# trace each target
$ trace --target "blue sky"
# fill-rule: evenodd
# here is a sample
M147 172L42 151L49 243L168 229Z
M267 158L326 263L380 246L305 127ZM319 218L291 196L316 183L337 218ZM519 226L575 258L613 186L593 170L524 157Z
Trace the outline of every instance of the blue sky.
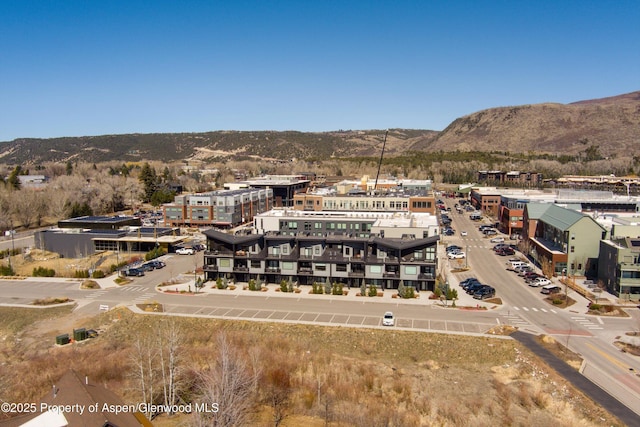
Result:
M325 131L341 129L412 128L442 130L456 118L489 107L546 102L571 102L640 91L640 4L636 1L408 1L214 1L141 1L7 0L0 2L0 142L22 137L53 137L127 133L194 132L221 130L280 130Z

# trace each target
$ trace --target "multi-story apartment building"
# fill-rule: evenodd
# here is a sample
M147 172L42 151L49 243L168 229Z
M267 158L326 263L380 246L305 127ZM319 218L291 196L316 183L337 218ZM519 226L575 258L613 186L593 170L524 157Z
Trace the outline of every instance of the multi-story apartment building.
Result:
M387 180L382 184L377 185L378 190L373 190L374 185L366 176L360 181L343 181L330 188L321 188L295 195L293 207L297 210L314 211L328 211L407 212L435 214L435 197L431 188L431 180Z
M246 282L252 279L275 283L285 280L303 285L318 282L336 282L355 287L372 284L385 289L396 289L402 283L420 290L433 290L438 269L437 244L439 237L436 217L427 214L319 212L308 212L275 210L257 216L250 234L231 234L209 229L203 233L207 236L204 269L206 278L214 280L220 277L227 277L239 282Z
M233 227L251 221L255 215L267 211L273 207L273 193L271 189L248 189L226 190L186 195L179 195L174 198L174 203L163 205L164 223L168 226L179 226L202 227L210 226L227 227Z
M268 175L234 183L245 185L250 188L263 189L271 190L273 197L273 207L289 207L293 206L293 201L294 195L301 192L305 192L310 185L310 181L306 175Z
M603 283L607 291L625 300L632 300L636 301L640 300L640 238L624 237L607 240L600 241L600 254L598 264L598 280Z
M523 234L525 252L540 264L549 263L549 270L555 274L560 275L563 271L567 274L594 276L597 274L600 241L606 237L606 230L590 216L572 209L567 209L551 203L528 203L524 211Z
M543 182L543 177L541 173L533 172L509 171L509 172L493 170L495 171L478 171L478 182L482 182L491 185L498 185L511 186L528 187L528 188L541 186Z

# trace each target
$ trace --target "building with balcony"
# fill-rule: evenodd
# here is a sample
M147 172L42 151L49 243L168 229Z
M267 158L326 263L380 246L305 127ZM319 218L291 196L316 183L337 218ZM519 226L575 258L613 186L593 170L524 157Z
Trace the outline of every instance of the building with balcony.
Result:
M207 239L204 267L205 277L211 281L223 276L238 282L247 282L252 279L269 283L279 283L284 280L304 285L316 283L340 283L348 287L359 287L363 284L371 284L384 289L397 289L400 284L413 287L418 290L433 290L438 269L437 246L439 239L436 217L429 215L393 214L387 213L301 212L280 210L262 214L254 219L254 228L248 232L232 234L211 229L204 232Z
M250 188L258 189L271 190L273 201L272 207L289 207L293 206L293 201L294 195L301 192L305 192L310 185L310 180L306 179L306 175L268 175L234 183L237 185L242 183Z
M271 189L262 189L244 188L246 189L226 190L216 191L204 193L176 196L173 203L163 205L164 224L173 227L177 226L200 227L216 226L224 228L233 227L251 221L255 215L267 211L273 207L273 193Z
M604 240L600 242L600 255L598 261L598 281L602 283L609 292L624 300L640 301L640 237L625 237L608 240Z
M600 241L606 237L606 229L590 216L577 211L549 203L528 203L524 208L523 231L523 241L522 246L525 252L535 260L538 265L559 276L564 271L568 274L595 277L597 273ZM549 263L548 267L544 267L545 263Z
M360 182L345 180L330 188L326 187L319 188L303 193L297 193L294 197L293 208L297 210L317 211L404 212L420 212L435 215L435 199L430 180L385 180L382 184L378 183L377 190L373 190L374 184L365 176Z

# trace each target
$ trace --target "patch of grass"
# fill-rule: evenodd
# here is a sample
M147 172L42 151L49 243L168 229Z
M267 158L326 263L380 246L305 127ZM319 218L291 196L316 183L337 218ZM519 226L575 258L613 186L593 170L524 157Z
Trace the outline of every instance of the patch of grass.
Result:
M22 331L29 326L39 321L68 315L73 310L74 306L68 305L66 306L53 306L45 309L27 308L4 307L0 307L0 331L4 334L14 334Z

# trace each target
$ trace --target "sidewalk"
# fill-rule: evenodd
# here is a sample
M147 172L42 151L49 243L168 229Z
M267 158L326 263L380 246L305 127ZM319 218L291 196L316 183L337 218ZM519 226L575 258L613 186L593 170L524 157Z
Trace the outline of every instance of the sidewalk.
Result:
M198 290L198 294L205 294L260 296L284 298L312 298L316 299L369 302L373 302L445 307L445 302L437 299L429 299L434 292L428 291L417 292L419 298L405 299L395 296L398 290L392 289L379 290L379 296L372 297L368 296L358 296L360 288L353 287L349 288L344 287L342 291L347 291L347 295L312 294L312 285L301 285L298 292L281 292L279 284L269 284L265 286L266 290L258 291L253 291L246 289L248 283L235 283L235 289L217 289L215 281L204 282L204 287ZM454 303L459 308L468 307L490 309L496 305L484 302L486 301L475 300L460 289L455 281L455 288L452 281L452 288L458 290L458 298ZM162 292L164 288L168 293L187 292L195 293L195 280L192 278L184 283L161 287L156 287L157 292ZM446 301L446 306L452 306L452 301Z

